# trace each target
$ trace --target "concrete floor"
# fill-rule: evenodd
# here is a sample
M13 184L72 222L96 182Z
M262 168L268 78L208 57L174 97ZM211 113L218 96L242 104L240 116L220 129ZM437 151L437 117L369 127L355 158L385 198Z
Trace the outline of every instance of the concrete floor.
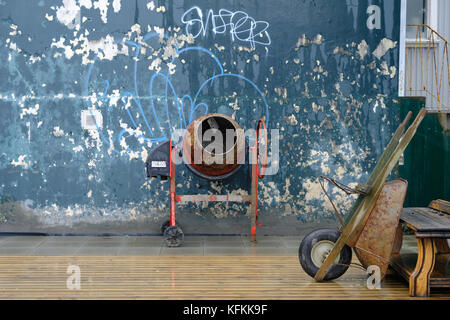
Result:
M0 255L22 255L57 256L110 255L176 255L180 254L191 255L297 255L301 237L284 236L263 236L257 237L257 243L252 243L249 237L243 236L186 236L182 246L175 248L166 248L162 236L131 236L103 237L81 236L0 236ZM413 236L405 236L403 244L402 253L412 253L417 252L417 245Z

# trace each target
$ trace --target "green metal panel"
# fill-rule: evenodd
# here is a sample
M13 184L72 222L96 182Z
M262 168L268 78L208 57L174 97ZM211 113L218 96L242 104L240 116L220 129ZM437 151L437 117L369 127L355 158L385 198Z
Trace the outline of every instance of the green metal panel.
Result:
M439 199L450 200L450 134L444 130L439 122L437 114L428 114L419 128L414 138L404 154L404 165L399 167L399 175L403 178L407 179L409 183L407 195L404 206L406 207L417 206L427 206L433 199ZM409 111L413 112L415 116L425 104L425 99L418 97L401 98L400 118L404 117Z

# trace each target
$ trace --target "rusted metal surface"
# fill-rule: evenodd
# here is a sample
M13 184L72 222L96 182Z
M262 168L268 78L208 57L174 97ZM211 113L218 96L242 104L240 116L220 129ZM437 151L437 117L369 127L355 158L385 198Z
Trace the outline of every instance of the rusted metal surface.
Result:
M203 116L194 121L188 128L184 138L184 155L187 166L196 174L206 179L214 180L218 177L226 177L235 172L244 161L245 157L245 139L244 132L235 120L223 114L212 113ZM223 139L221 148L209 149L206 147L211 143L210 139L204 137L205 132L210 129L216 130L222 135ZM234 143L227 143L226 134L235 133Z
M399 224L397 227L392 251L392 255L397 254L399 254L403 244L403 230L401 225L399 222Z
M400 217L407 189L407 181L399 179L385 183L379 197L376 202L375 208L371 212L367 222L355 246L355 252L363 266L366 268L372 265L379 266L383 278L387 270L393 249Z

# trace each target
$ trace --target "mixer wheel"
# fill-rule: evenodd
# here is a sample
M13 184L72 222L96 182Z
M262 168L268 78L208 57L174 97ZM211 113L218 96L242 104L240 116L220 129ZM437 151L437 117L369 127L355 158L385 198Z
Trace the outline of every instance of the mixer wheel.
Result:
M184 239L184 234L182 230L179 226L170 226L166 228L164 232L164 236L167 247L177 247L181 245Z
M166 220L161 226L161 232L163 235L165 231L170 225L170 220ZM177 225L181 228L183 227L179 224Z
M170 220L168 220L164 222L161 226L161 232L163 235L165 231L170 225Z

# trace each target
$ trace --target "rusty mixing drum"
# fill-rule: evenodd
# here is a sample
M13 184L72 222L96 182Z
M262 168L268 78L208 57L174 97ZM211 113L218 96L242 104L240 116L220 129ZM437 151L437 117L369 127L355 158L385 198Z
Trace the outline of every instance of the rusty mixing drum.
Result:
M240 169L245 160L245 137L244 132L235 120L223 114L213 113L202 116L195 120L188 128L184 138L184 161L188 168L196 175L204 179L213 181L222 180L232 176Z

